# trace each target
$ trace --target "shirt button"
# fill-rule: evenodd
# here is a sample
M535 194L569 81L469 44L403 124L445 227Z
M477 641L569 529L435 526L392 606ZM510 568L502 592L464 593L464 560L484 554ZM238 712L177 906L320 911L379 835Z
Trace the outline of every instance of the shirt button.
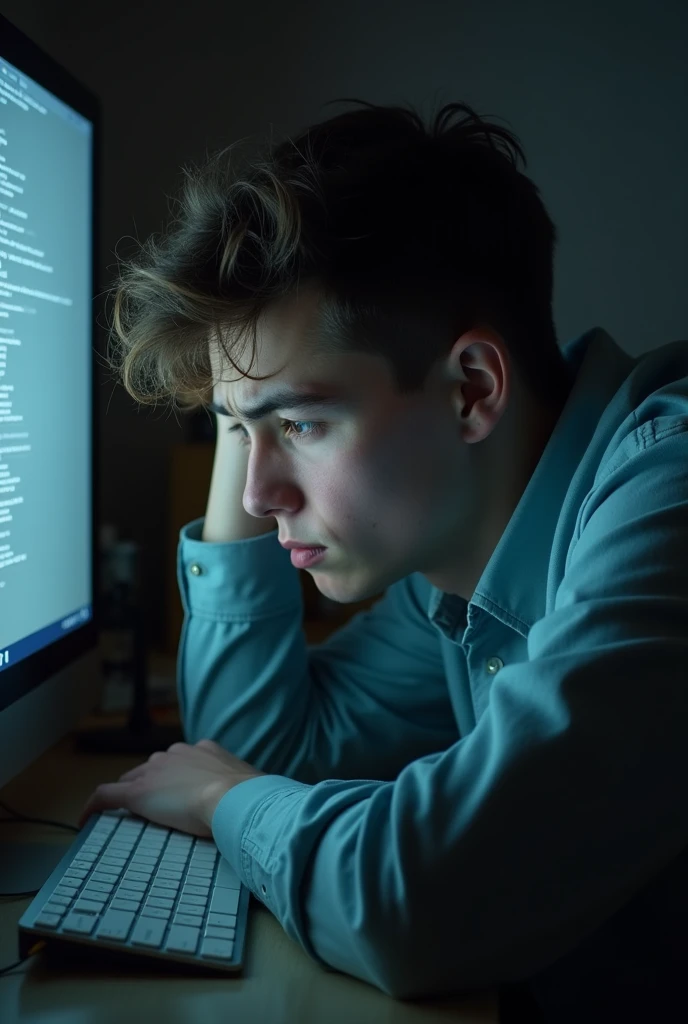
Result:
M486 664L486 669L489 674L493 675L497 673L503 666L503 661L497 656L489 658Z
M199 564L195 563L191 565L189 570L191 574L196 575L196 576L200 575L204 572L202 568Z
M265 884L261 885L261 890L263 894L263 895L267 895L267 890Z

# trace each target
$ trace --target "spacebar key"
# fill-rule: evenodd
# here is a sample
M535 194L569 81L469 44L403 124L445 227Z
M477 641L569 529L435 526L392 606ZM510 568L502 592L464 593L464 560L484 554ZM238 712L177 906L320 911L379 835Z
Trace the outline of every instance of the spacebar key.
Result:
M126 941L130 929L135 916L135 912L116 910L108 910L104 916L96 933L96 936L122 941Z

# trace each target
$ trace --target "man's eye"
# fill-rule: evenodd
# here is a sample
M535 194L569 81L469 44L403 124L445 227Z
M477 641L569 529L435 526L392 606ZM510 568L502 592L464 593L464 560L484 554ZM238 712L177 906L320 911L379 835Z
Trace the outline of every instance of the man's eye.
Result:
M320 436L324 433L324 428L321 423L314 421L282 421L281 426L286 428L285 433L286 439L299 441L305 438L312 438ZM245 427L241 424L237 424L227 429L230 433L240 431L239 439L241 444L246 445L250 445L250 438ZM310 429L304 432L300 432L293 428L305 425L310 425Z

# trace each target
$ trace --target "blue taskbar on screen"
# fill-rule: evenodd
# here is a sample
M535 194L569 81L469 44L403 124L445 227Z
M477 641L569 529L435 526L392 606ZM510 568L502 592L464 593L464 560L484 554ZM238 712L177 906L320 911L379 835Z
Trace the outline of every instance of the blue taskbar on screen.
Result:
M19 641L7 647L0 647L0 671L6 669L30 656L37 651L47 646L66 634L79 628L92 619L93 613L93 605L87 605Z

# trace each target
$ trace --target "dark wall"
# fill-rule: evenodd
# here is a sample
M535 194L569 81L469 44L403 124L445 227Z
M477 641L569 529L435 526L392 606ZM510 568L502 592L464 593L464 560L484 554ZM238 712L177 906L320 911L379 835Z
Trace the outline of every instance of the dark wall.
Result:
M677 1L583 0L576 5L494 2L449 3L432 0L326 3L321 0L253 3L139 3L123 0L105 10L93 2L0 1L0 10L101 97L104 107L102 259L106 285L116 270L115 250L126 255L132 240L162 229L168 215L168 197L181 182L180 166L237 139L290 133L345 108L322 106L327 100L349 95L375 102L413 103L426 115L445 102L463 99L485 114L502 117L521 139L529 162L526 170L536 181L560 231L554 312L561 342L595 325L602 325L632 354L688 335L686 290L688 203L684 180L688 159L685 125L687 5ZM103 375L100 388L103 474L101 496L103 517L143 544L147 596L154 641L161 639L164 622L165 534L169 445L185 437L185 423L163 410L138 409L122 388Z

